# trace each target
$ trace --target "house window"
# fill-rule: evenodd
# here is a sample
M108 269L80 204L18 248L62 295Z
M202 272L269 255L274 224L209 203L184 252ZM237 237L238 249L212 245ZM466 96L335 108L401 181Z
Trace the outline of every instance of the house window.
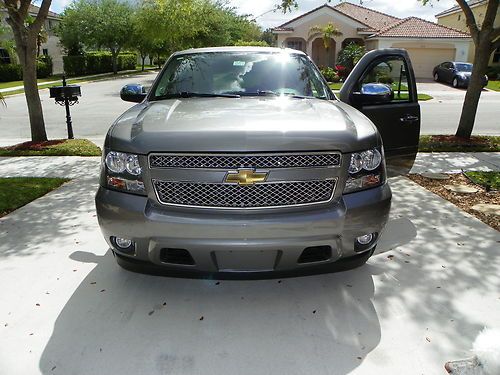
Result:
M48 56L48 50L49 49L45 48L42 50L42 54L46 56Z
M462 20L461 19L461 14L459 14L458 17L458 21Z
M0 48L0 64L10 64L11 62L10 56L9 55L6 49Z
M287 41L287 48L295 49L297 50L304 51L303 46L303 42L300 40L289 40L291 41Z
M493 63L497 63L500 62L500 47L498 47L495 51L493 55Z

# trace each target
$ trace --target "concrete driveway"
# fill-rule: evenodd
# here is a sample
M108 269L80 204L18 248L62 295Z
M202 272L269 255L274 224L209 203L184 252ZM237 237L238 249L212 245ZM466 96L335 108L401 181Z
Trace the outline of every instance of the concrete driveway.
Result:
M76 179L57 190L0 219L0 286L0 374L60 374L64 375L155 374L337 374L444 374L443 365L447 360L468 357L472 341L484 326L500 326L500 254L498 250L499 233L447 202L404 178L391 180L394 197L391 218L375 256L364 267L342 273L278 280L252 281L225 281L164 278L131 273L118 268L99 231L92 201L98 181L74 175ZM6 166L18 160L2 159L0 175L13 175ZM90 159L85 168L97 167L97 160ZM59 173L60 169L54 168L43 174Z

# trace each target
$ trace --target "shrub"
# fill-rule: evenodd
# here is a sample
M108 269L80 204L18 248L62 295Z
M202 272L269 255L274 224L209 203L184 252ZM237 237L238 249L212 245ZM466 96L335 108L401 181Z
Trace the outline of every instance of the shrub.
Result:
M320 66L320 70L325 79L329 82L334 82L334 81L337 77L339 80L339 77L337 73L334 69L330 67L326 67L322 66L321 68Z
M69 76L73 76L84 75L86 72L86 59L84 55L76 55L74 56L63 56L63 61L64 69L65 73Z
M110 52L98 51L89 52L82 56L63 56L64 68L67 75L72 76L91 74L96 74L113 72L112 57ZM136 54L130 53L122 53L118 55L117 62L117 67L118 71L123 70L130 70L135 69L137 58Z
M97 74L109 72L113 71L111 53L98 51L96 52L89 52L85 55L86 59L86 74Z
M496 65L498 66L488 66L486 74L487 75L489 80L500 80L500 65Z
M259 41L255 40L249 41L239 40L234 43L235 46L253 46L268 47L269 45L266 41L260 40Z
M121 53L123 54L119 54L117 64L118 62L118 70L132 70L136 68L137 59L137 55L133 53Z
M346 68L348 74L352 70L357 63L365 53L365 47L359 45L355 43L350 43L340 50L338 56L338 63Z
M394 81L390 76L386 75L382 75L377 77L377 81L380 83L388 84L392 84Z
M346 67L342 65L336 65L335 68L337 72L337 74L343 82L348 75L349 75L350 71L346 69Z
M2 82L6 82L22 80L22 69L21 65L17 64L0 64L0 81Z
M37 77L40 78L44 78L48 77L52 75L53 66L51 57L47 55L43 55L37 58Z

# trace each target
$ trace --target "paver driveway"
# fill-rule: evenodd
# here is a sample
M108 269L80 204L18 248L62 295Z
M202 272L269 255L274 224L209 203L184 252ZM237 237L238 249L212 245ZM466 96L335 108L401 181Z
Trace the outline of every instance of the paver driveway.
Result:
M316 374L442 374L444 361L467 356L472 342L483 326L500 326L500 254L498 250L499 233L447 202L404 178L391 180L394 196L391 219L377 253L365 267L342 273L278 280L250 281L224 281L163 278L131 273L118 267L100 234L94 211L93 198L97 180L78 178L0 220L0 374L91 374L95 375L124 374Z

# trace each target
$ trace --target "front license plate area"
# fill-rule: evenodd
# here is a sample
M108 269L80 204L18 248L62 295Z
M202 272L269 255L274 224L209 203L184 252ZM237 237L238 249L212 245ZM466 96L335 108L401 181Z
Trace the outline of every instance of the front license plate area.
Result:
M275 266L278 254L278 250L245 250L239 251L230 250L226 251L215 251L214 253L219 271L224 272L253 272L272 271Z

